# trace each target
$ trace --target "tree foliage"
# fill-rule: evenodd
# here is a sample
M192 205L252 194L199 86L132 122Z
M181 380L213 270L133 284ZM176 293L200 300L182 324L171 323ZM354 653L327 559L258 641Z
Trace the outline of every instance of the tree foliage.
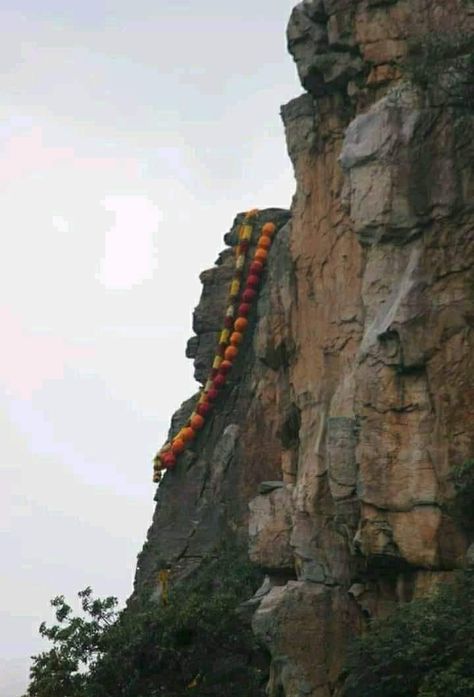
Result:
M66 603L64 596L58 596L51 601L58 624L49 627L43 622L38 630L42 636L54 644L51 649L33 657L33 662L30 672L31 681L27 693L28 697L82 697L87 677L86 671L99 660L105 649L107 635L117 619L117 598L111 597L101 600L93 598L91 587L78 593L85 618L73 616L71 606Z
M349 657L347 678L344 697L472 697L474 690L474 572L466 572L452 584L446 584L433 596L411 602L401 607L384 621L374 622L367 634L355 642Z
M211 697L229 693L236 697L259 697L265 693L267 658L256 645L250 628L244 624L236 611L238 604L252 595L261 579L255 571L241 556L227 550L222 552L218 559L209 559L193 578L171 590L167 604L137 598L132 606L119 613L116 598L94 599L89 588L79 593L85 617L75 617L62 596L52 600L58 623L50 627L42 624L39 632L53 643L52 648L33 658L30 674L31 679L26 697L159 697Z

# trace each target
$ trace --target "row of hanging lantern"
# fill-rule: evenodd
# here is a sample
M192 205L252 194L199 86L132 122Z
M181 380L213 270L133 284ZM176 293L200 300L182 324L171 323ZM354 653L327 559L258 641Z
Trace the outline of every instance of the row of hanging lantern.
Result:
M253 258L249 266L245 284L242 290L242 280L248 251L251 241L255 219L258 213L258 209L253 209L246 213L243 223L240 227L235 252L235 270L229 289L228 303L225 315L223 328L220 335L210 374L201 393L195 409L186 423L173 438L162 447L154 460L153 482L159 482L161 478L161 470L175 468L179 456L196 437L199 431L204 427L206 418L214 407L215 402L225 385L228 376L239 353L239 349L248 325L248 317L253 303L257 297L261 279L276 227L272 222L265 223L262 227Z

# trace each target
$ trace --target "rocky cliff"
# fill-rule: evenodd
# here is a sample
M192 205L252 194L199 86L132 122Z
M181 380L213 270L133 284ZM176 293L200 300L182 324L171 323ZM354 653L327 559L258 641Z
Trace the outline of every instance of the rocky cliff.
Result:
M264 285L238 360L221 402L193 447L188 449L158 487L156 513L136 570L136 591L158 593L157 572L169 566L173 583L181 580L228 537L247 541L251 560L268 575L254 603L253 630L270 651L269 697L331 697L341 693L347 640L362 630L368 618L385 616L397 604L426 592L465 564L471 539L452 511L452 470L474 456L474 248L472 156L473 110L472 5L461 0L305 0L292 10L287 38L305 93L281 109L297 183L291 213L277 208L259 212L258 225L272 220L279 228L268 259ZM189 342L186 354L194 360L197 381L206 379L232 273L232 252L225 250L214 268L202 273L203 293L194 315L194 336ZM194 407L196 395L173 416L171 431L175 433ZM235 237L241 214L224 240L230 245Z

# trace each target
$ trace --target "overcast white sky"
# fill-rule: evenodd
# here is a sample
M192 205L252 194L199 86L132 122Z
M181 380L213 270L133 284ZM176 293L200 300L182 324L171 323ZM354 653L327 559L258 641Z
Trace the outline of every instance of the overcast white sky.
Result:
M2 574L0 581L0 696L18 697L26 687L29 656L42 648L37 632L40 621L50 618L48 599L61 592L70 597L89 584L100 595L117 595L122 601L130 593L136 558L151 521L154 489L150 479L152 458L162 441L172 413L195 389L191 362L184 358L185 342L191 334L191 314L200 294L199 272L213 264L235 213L252 207L289 206L294 187L278 107L301 92L294 67L286 51L285 28L294 0L241 0L237 3L201 0L0 0L1 43L0 97L0 385L1 472L0 519Z

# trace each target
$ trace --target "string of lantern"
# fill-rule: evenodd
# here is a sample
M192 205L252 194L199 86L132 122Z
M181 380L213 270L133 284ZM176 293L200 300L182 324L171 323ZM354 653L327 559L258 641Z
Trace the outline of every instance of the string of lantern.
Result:
M246 213L243 224L239 228L238 239L235 249L235 263L234 274L230 285L226 312L210 374L201 392L195 409L186 423L171 440L166 443L155 456L153 470L153 482L160 482L162 470L175 468L179 456L196 437L205 424L206 418L212 410L225 385L229 374L239 353L239 349L248 325L248 316L257 297L262 275L276 228L274 223L265 223L262 227L253 258L249 266L245 284L241 289L247 255L258 210L252 209Z

